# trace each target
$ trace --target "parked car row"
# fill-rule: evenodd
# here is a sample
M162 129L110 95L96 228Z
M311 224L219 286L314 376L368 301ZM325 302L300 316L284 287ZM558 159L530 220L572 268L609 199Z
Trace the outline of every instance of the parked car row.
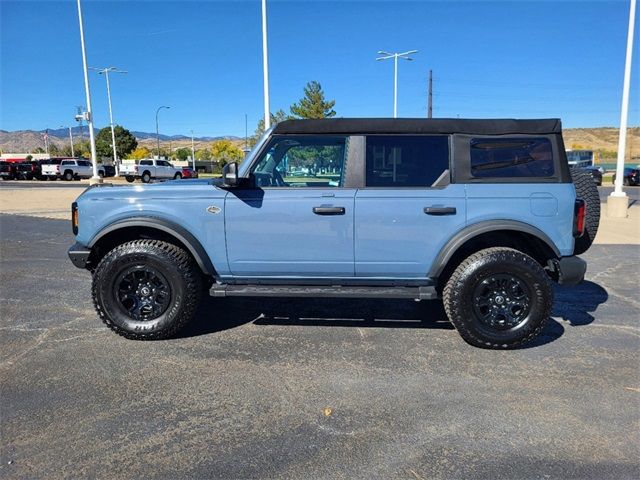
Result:
M640 168L632 168L628 167L624 168L623 177L623 185L628 186L636 186L640 185ZM615 183L616 177L615 172L612 179L612 183Z
M134 182L137 178L144 183L148 183L152 180L159 179L179 179L198 178L198 172L188 167L176 167L166 160L152 159L143 159L136 163L123 163L120 170L120 174L124 176L128 183Z

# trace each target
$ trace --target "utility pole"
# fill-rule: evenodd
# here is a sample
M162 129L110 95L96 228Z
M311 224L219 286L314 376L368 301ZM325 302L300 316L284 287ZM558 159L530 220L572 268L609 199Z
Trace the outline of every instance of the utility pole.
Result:
M430 68L429 73L428 94L428 117L429 119L433 118L432 111L432 98L433 94L432 83L433 79L432 78L432 71Z
M102 183L102 178L99 177L97 169L97 156L95 142L93 120L92 116L91 97L88 71L88 67L84 35L84 29L81 5L81 0L77 0L78 15L80 31L84 78L87 109L83 116L88 123L89 131L91 156L93 169L93 175L90 180L90 184L98 184Z
M192 164L194 172L196 171L195 156L194 138L194 134L192 129L191 131L191 136L192 144L191 148L192 152Z
M248 124L247 115L245 112L245 146L244 151L245 149L245 155L248 148Z
M393 117L397 119L397 94L398 72L398 58L404 59L408 61L414 60L408 56L414 54L418 52L417 50L411 50L406 52L398 53L391 53L383 51L379 51L378 54L383 56L376 59L377 61L393 58L394 60L394 98Z

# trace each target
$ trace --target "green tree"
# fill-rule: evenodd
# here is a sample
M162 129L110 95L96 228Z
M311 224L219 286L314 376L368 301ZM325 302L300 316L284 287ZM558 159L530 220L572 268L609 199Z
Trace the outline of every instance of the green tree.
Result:
M186 161L191 155L191 150L186 148L178 148L174 153L175 157L180 161Z
M200 161L209 161L212 159L212 155L210 150L206 148L203 148L196 151L196 158Z
M244 157L244 153L237 145L226 139L213 142L211 149L212 158L217 162L223 165L235 161L240 162Z
M264 133L264 118L261 118L258 122L257 127L253 135L248 139L248 143L250 147L253 147ZM287 114L280 108L275 114L273 113L270 114L270 122L272 126L280 122L286 120L294 118Z
M124 158L138 146L137 141L134 135L128 130L117 124L114 128L117 155L121 158ZM96 150L98 157L113 157L111 130L110 127L105 127L99 131L96 137Z
M294 103L290 108L292 115L298 118L307 119L316 119L333 117L337 114L333 109L336 100L325 100L325 95L319 82L315 81L310 81L304 88L304 96L298 103Z

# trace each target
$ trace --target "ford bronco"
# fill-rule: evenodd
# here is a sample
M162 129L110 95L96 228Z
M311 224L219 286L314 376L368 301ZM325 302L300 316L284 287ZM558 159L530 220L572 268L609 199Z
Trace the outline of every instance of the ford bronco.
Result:
M92 296L99 317L115 332L130 339L157 339L171 337L193 318L203 290L215 297L243 296L364 297L443 301L446 314L466 342L483 348L514 348L538 336L550 315L553 302L552 281L570 285L582 281L587 264L576 255L588 249L597 229L600 206L597 191L588 174L572 177L565 153L559 120L369 119L284 120L265 133L244 162L225 165L222 179L201 179L131 187L97 187L86 189L72 206L72 226L77 242L68 250L72 263L93 273Z

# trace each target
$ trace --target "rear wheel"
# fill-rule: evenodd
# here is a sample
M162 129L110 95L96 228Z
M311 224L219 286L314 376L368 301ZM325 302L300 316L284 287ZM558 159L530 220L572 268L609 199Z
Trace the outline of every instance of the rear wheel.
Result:
M571 174L576 191L576 197L583 199L586 203L585 226L584 234L580 237L575 239L574 254L579 255L585 252L589 249L593 242L597 233L601 214L599 193L596 185L594 184L592 175L588 172L577 169L572 169Z
M136 240L121 245L110 251L98 264L93 277L92 294L96 310L105 324L119 335L132 339L141 340L163 339L173 336L191 320L195 314L202 292L202 281L200 272L189 254L177 246L157 240Z
M128 175L124 177L128 183L133 183L135 181L135 177L133 176Z
M56 181L57 180L57 176L56 176L50 175L52 176L48 176L48 179L52 181Z
M482 250L470 256L458 266L448 281L443 292L443 302L447 315L464 340L471 345L483 348L504 349L517 347L535 338L543 328L549 317L553 302L553 293L549 279L542 267L534 259L519 251L509 248L498 247Z

